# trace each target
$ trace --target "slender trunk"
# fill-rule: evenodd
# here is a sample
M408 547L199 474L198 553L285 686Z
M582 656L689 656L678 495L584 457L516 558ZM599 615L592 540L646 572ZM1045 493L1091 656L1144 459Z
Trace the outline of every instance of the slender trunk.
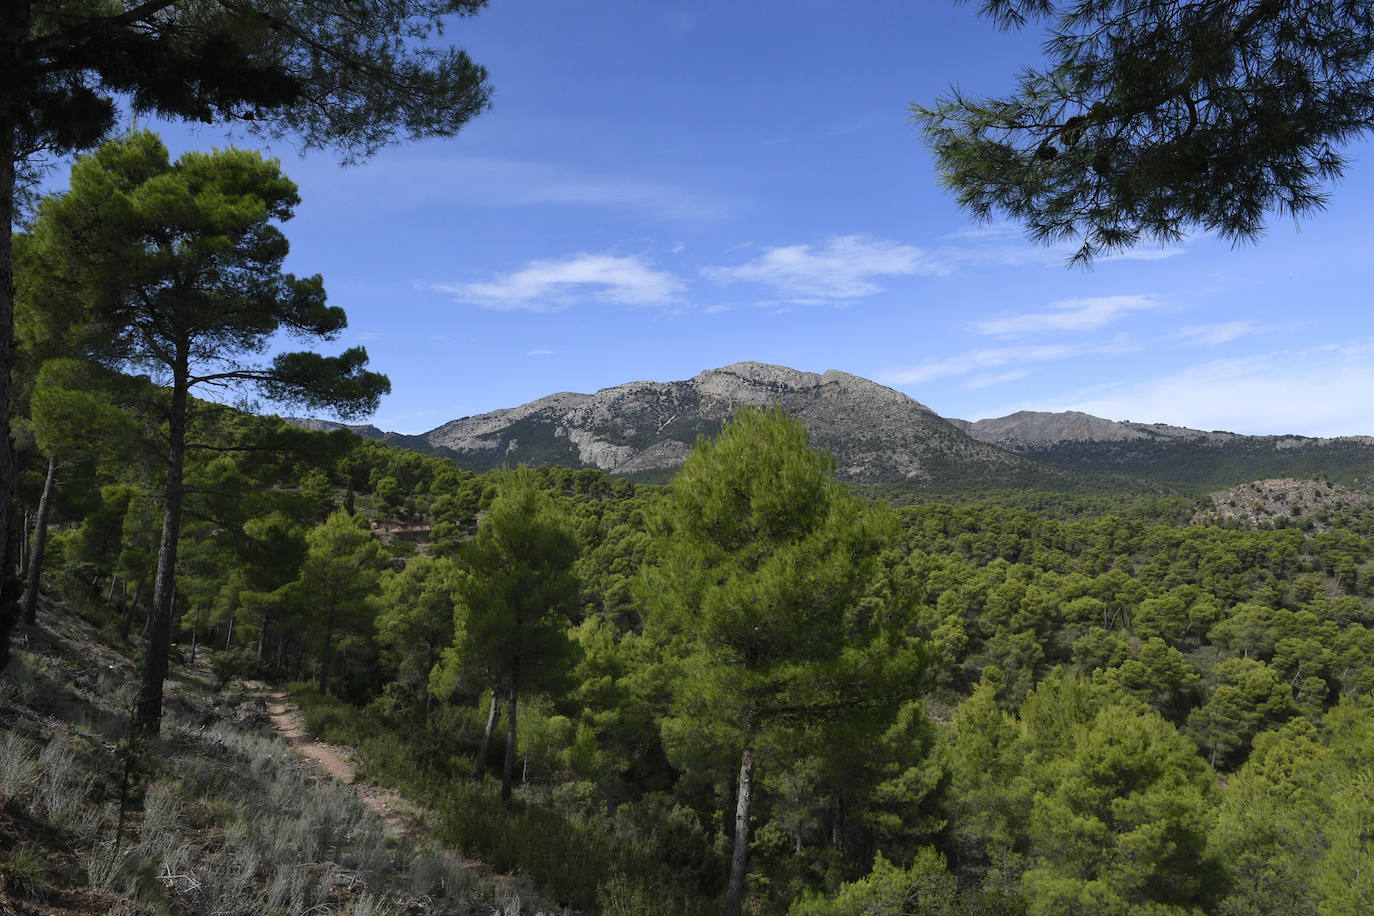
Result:
M113 597L116 589L119 583L119 577L116 575L112 575L111 580L110 587L107 593L106 607L108 608L113 605Z
M193 639L190 656L190 664L194 665L196 658L198 643L199 624L201 609L201 604L198 602L196 606L195 619L193 626Z
M330 663L330 657L332 653L332 622L334 615L332 611L326 618L324 630L324 639L319 678L319 691L323 696L327 691Z
M738 787L738 800L735 815L735 834L726 901L726 912L733 914L739 912L743 901L749 859L750 823L754 786L754 762L751 748L746 746L742 753Z
M163 684L167 675L172 625L172 612L184 486L183 480L189 385L189 345L179 341L177 348L169 422L168 468L164 500L164 514L154 587L143 681L139 692L135 723L141 732L157 735L161 724Z
M140 604L147 577L147 571L146 566L142 571L131 602L127 605L121 633L121 639L126 642L129 640L133 620Z
M488 716L478 756L475 773L475 779L480 782L484 778L487 766L490 745L498 712L498 689L493 685L491 689L491 696Z
M19 544L18 567L18 573L21 578L26 578L29 566L27 561L29 556L31 539L29 534L33 523L33 514L27 507L22 514L21 535Z
M504 759L501 798L504 805L509 805L511 800L514 763L516 751L516 742L518 689L512 686L508 698L508 705L507 740Z
M56 456L49 457L46 476L34 526L28 563L27 587L24 602L24 618L26 623L33 625L36 621L36 614L39 595L39 588L47 537L47 526L58 466Z
M264 614L260 619L260 630L256 654L258 661L262 661L264 656L265 638L267 630L267 616Z
M733 842L735 834L735 823L734 816L737 805L737 797L738 783L734 780L727 780L727 794L723 818L727 839Z
M235 618L231 615L228 622L226 635L225 646L226 651L231 647Z
M2 582L8 577L5 559L11 502L14 494L17 474L10 441L10 374L13 363L13 310L15 293L12 254L12 236L15 214L16 158L19 153L17 145L17 126L9 117L0 117L0 671L9 660L9 636L18 615L18 606L11 603L14 597ZM5 50L6 62L11 62L10 52Z

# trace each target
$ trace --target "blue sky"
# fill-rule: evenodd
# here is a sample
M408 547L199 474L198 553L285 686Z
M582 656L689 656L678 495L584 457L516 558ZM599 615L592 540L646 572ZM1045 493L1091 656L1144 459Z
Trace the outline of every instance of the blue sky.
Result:
M340 345L363 344L394 387L372 422L387 429L416 434L454 418L518 404L555 391L589 391L634 380L675 380L739 360L760 360L812 371L839 369L895 386L945 416L979 419L1023 409L1078 409L1106 417L1255 433L1374 434L1374 193L1374 146L1360 146L1327 211L1297 225L1276 216L1261 244L1240 248L1203 236L1171 250L1148 249L1083 270L1064 267L1066 251L1031 246L1013 224L974 225L939 187L929 155L906 115L909 102L932 100L953 83L974 94L1006 91L1020 67L1039 62L1039 34L1008 35L947 0L631 3L626 0L495 0L489 9L450 28L449 37L490 70L495 106L453 139L389 148L362 166L340 168L327 152L299 157L287 143L275 149L304 198L286 231L292 243L290 270L323 274L331 300L351 316ZM225 131L167 126L163 134L174 151L225 145Z

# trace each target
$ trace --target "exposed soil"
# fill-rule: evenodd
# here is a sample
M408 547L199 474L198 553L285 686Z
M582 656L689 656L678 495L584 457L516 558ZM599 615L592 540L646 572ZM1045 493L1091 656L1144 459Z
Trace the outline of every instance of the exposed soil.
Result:
M267 709L274 728L295 753L316 765L332 778L352 787L360 801L381 821L384 832L389 836L403 836L410 830L411 813L403 798L392 790L357 782L355 769L349 760L349 748L313 740L306 731L303 718L297 707L291 704L285 692L274 692L269 695Z

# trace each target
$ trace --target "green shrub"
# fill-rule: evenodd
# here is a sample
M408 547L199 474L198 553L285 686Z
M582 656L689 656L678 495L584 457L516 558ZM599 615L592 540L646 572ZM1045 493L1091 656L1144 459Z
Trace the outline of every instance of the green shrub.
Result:
M45 897L50 874L45 853L40 847L22 841L0 855L0 894L28 899L41 900Z

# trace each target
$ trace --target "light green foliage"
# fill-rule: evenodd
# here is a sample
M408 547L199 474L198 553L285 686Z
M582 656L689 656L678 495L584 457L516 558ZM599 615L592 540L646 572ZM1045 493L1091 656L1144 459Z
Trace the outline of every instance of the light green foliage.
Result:
M880 681L857 681L852 673L882 675L881 654L865 658L871 650L897 652L901 647L873 643L885 634L901 608L878 608L856 613L855 604L890 524L883 512L867 509L833 480L831 462L807 447L805 428L775 412L745 411L736 416L717 439L702 441L674 481L662 506L662 550L659 564L646 572L643 600L652 606L654 626L680 640L691 670L680 696L682 714L707 719L734 733L736 747L748 743L753 733L777 725L780 717L834 716L844 698L891 705Z
M545 690L564 684L573 654L567 632L570 616L575 611L579 584L571 569L578 548L563 512L537 485L529 473L521 471L506 477L476 537L464 547L458 562L465 575L454 578L458 602L452 646L443 653L448 668L512 690Z
M1139 649L1136 657L1123 660L1118 667L1111 668L1103 673L1102 680L1147 703L1175 724L1181 724L1186 718L1200 690L1201 677L1180 651L1169 646L1160 637L1150 637Z
M1190 914L1203 904L1215 886L1215 865L1203 855L1213 786L1210 774L1184 738L1155 713L1110 704L1070 731L1072 748L1029 777L1038 784L1030 817L1031 866L1022 879L1031 914Z
M922 665L901 631L912 610L900 602L859 602L893 526L891 514L866 507L833 479L834 461L808 448L806 429L777 410L744 409L735 415L714 440L701 440L669 488L658 514L658 563L644 572L642 600L650 612L650 624L680 660L670 683L674 710L663 723L664 745L682 767L707 767L722 779L725 761L740 761L735 855L727 897L732 908L742 900L756 752L764 766L782 767L842 743L836 736L869 720L882 723L915 691Z
M972 695L955 710L946 751L951 776L948 794L951 830L962 861L1007 882L1018 871L1027 847L1026 831L1030 805L1029 787L1021 778L1022 758L1016 721L1003 710L999 697L1005 681L999 668L987 668Z
M452 643L454 632L454 617L460 578L463 574L452 559L418 556L408 561L401 573L387 574L382 583L380 610L375 620L378 641L386 650L388 663L395 667L397 680L406 685L418 696L427 690L431 671L438 662L445 647Z
M1322 736L1305 720L1294 720L1277 730L1258 735L1248 762L1230 780L1211 834L1211 845L1235 878L1218 911L1229 916L1310 912L1331 916L1355 916L1368 911L1374 897L1368 825L1374 812L1369 789L1374 778L1374 738L1368 701L1345 699L1328 715L1328 731Z
M879 852L869 875L861 881L845 883L833 899L811 896L798 900L789 911L792 916L955 916L966 911L959 904L955 878L948 871L944 858L929 846L919 848L911 868L903 869L890 862Z
M383 567L382 547L372 535L365 518L336 509L323 524L306 534L307 549L297 584L307 608L308 624L317 641L320 691L327 691L336 641L341 635L370 635L374 613L373 600L378 588Z
M502 477L497 495L476 536L460 552L460 564L466 575L456 578L457 607L452 645L444 651L442 665L430 679L434 689L467 677L492 688L492 714L499 696L507 703L507 741L502 784L502 801L510 801L517 739L517 712L520 695L564 688L574 661L576 644L567 635L571 616L576 610L580 584L573 570L579 547L565 511L540 487L534 472L523 470ZM478 755L478 775L484 773L493 715Z
M1274 669L1255 659L1229 658L1218 664L1212 673L1218 684L1205 704L1190 713L1187 724L1190 733L1215 766L1228 768L1242 759L1255 735L1265 728L1279 724L1298 712L1290 687L1280 681Z

